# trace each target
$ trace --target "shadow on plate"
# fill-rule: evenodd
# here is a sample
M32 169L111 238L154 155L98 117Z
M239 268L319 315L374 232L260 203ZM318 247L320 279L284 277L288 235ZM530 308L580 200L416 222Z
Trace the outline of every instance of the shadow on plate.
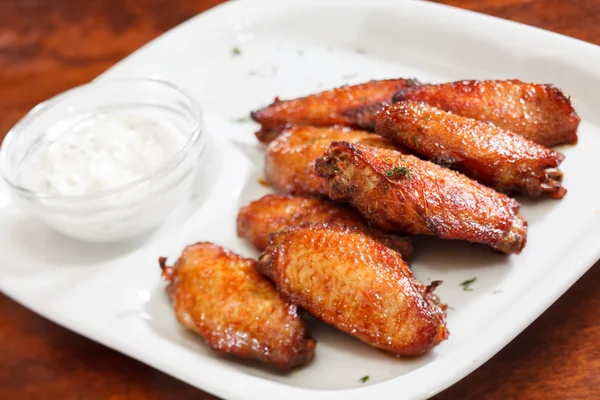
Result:
M317 320L309 315L303 315L311 336L317 340L316 356L308 366L295 369L287 373L282 373L254 360L245 360L213 352L199 336L183 328L176 319L169 299L165 291L166 284L156 287L141 313L145 314L144 320L156 334L195 353L200 357L206 357L225 366L233 367L251 375L273 380L294 386L336 389L364 386L358 379L367 373L371 375L369 384L388 379L415 369L429 362L434 355L430 354L421 357L400 359L372 347ZM360 376L347 376L345 371L349 366L350 362L364 367ZM331 381L324 378L328 374L335 377ZM332 381L347 380L343 385Z
M49 267L56 268L75 268L79 269L92 268L129 253L137 249L147 239L147 235L134 240L115 243L92 243L76 240L63 235L53 230L42 222L29 217L23 217L15 221L8 229L10 233L4 246L12 248L12 255L19 255L19 259L13 259L2 268L10 268L12 273L37 273L40 269L29 267L31 265L41 266L45 269Z
M198 354L199 357L208 357L215 361L237 368L242 368L246 370L254 370L262 374L268 374L276 376L285 376L286 374L269 367L262 363L255 360L241 359L229 354L219 353L210 349L199 335L186 329L177 321L169 298L165 290L167 285L165 282L164 286L160 286L155 289L145 307L143 312L150 317L144 319L150 326L153 331L162 337L178 344Z

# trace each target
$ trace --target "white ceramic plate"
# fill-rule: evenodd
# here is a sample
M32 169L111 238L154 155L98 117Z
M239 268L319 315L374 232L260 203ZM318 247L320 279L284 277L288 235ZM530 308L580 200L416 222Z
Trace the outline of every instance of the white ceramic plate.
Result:
M0 287L9 296L55 322L221 397L236 399L269 398L301 399L313 396L326 399L399 398L411 399L431 396L467 375L496 353L546 309L600 257L600 187L598 183L600 136L600 47L522 25L425 2L390 1L274 0L231 2L196 17L137 51L100 78L155 76L175 82L197 96L204 109L211 148L202 170L204 176L198 197L187 202L162 229L143 242L106 246L78 243L62 237L20 212L8 199L4 191L0 192ZM568 195L561 201L523 201L522 213L529 222L528 244L520 256L505 257L480 246L429 239L416 240L414 271L421 281L444 280L438 295L451 306L448 317L450 338L424 357L404 361L391 357L316 322L312 331L318 341L315 362L288 375L277 375L253 364L223 358L211 353L199 339L179 327L169 306L156 262L159 255L175 258L187 243L210 240L247 255L256 255L249 245L236 238L234 221L239 207L267 191L257 183L262 167L262 150L253 137L254 124L231 121L279 96L289 98L343 84L390 77L416 77L422 81L438 82L462 79L516 78L527 81L554 83L571 95L581 118L579 145L563 149L567 156L562 166ZM472 291L463 291L459 283L476 276ZM365 374L371 378L365 383L358 382ZM242 50L239 56L232 53L234 46Z

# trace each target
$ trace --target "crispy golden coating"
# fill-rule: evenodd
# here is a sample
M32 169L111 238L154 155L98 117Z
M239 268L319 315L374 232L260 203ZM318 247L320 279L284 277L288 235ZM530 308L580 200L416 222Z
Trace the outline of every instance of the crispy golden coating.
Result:
M312 359L316 342L307 336L304 324L297 312L297 307L281 299L270 282L259 275L255 269L255 261L240 256L211 243L203 242L186 247L181 256L173 267L166 266L164 257L159 260L163 271L163 277L171 282L168 288L178 321L188 329L198 333L212 349L220 352L233 354L239 357L257 359L283 370L307 363Z
M257 138L264 143L274 139L285 125L305 125L322 126L343 125L360 129L373 130L374 117L384 104L389 104L394 93L402 88L417 85L417 81L410 79L389 79L369 82L350 86L346 86L296 99L283 101L276 98L272 104L251 113L252 118L263 126L257 133Z
M392 234L369 228L359 214L353 209L345 205L323 199L299 197L287 195L274 195L270 194L254 201L246 206L241 208L237 218L237 230L238 236L247 239L260 251L265 250L272 234L288 230L292 228L307 224L327 223L363 229L385 245L398 252L406 263L409 264L412 256L412 242L409 237Z
M403 155L395 151L357 144L334 142L329 149L316 163L317 172L327 180L330 197L334 200L351 202L367 220L382 229L395 230L415 234L435 235L444 239L456 239L485 244L504 253L519 253L525 245L527 225L518 212L519 205L516 201L459 173L409 155Z
M342 127L321 127L295 126L287 129L275 140L270 143L266 150L265 157L265 168L264 172L266 180L276 189L283 192L299 195L320 195L327 196L328 191L324 180L314 171L314 160L326 150L333 141L341 140L353 143L362 143L374 146L401 150L400 146L385 138L363 131L353 130Z
M577 142L577 130L580 120L569 99L557 88L550 85L531 84L515 80L492 80L488 81L463 81L434 85L427 85L399 90L393 97L396 102L407 100L425 102L442 109L459 115L493 123L501 128L512 131L530 140L547 147L563 144L573 144Z
M276 284L279 294L288 301L298 305L316 317L358 338L364 342L397 355L416 355L424 353L449 336L445 324L445 306L440 306L438 298L431 293L439 281L428 287L417 281L397 253L391 250L360 230L323 224L305 226L274 235L272 242L257 263L258 270L271 278Z
M387 107L379 113L376 119L376 133L396 141L413 152L436 163L459 171L486 185L504 192L520 192L536 197L545 194L553 198L562 198L567 191L561 186L562 174L558 167L564 158L563 154L546 148L519 135L502 129L492 124L446 112L425 103L407 101Z

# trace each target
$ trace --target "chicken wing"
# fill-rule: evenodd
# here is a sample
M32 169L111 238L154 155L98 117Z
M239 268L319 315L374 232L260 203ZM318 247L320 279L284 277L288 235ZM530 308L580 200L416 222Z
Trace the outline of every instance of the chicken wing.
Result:
M257 132L257 138L264 143L274 139L284 126L289 125L305 125L322 126L343 125L360 129L373 130L374 117L384 104L389 104L393 94L402 88L414 86L418 84L417 80L409 79L389 79L369 82L350 86L346 86L296 99L283 101L276 98L272 104L251 113L253 119L262 125L262 129Z
M381 135L397 142L417 154L436 163L459 171L486 185L504 192L521 192L534 197L545 194L553 198L562 198L567 191L561 186L562 173L557 167L565 157L561 153L548 149L514 133L502 129L492 124L446 112L425 103L407 101L389 106L380 112L376 119L376 132Z
M334 200L351 202L360 212L367 221L384 230L397 230L413 234L435 235L444 239L456 239L485 244L504 253L519 253L525 245L527 225L518 212L519 205L516 201L456 172L412 156L360 144L351 144L343 142L334 142L326 153L316 161L316 171L327 180L329 195Z
M440 306L439 301L432 291L440 282L427 286L417 281L397 253L391 250L360 230L323 224L296 228L274 235L272 242L257 263L258 270L273 280L280 295L287 300L298 305L316 317L369 344L397 355L416 355L424 353L449 336L445 324L445 305Z
M334 140L341 140L356 143L364 143L379 147L401 150L400 146L385 138L363 131L352 130L341 127L320 127L296 126L288 129L267 147L265 157L265 168L264 172L266 180L276 189L280 191L298 195L320 195L327 196L328 191L325 182L314 170L314 160L322 154Z
M394 102L409 100L425 102L442 109L459 115L493 123L499 127L512 131L530 140L547 147L551 147L560 144L573 144L577 142L577 130L580 120L569 99L557 88L551 85L530 84L515 80L490 80L488 81L465 81L400 89L394 96Z
M199 334L212 349L220 352L233 354L239 357L256 359L284 370L307 363L312 359L316 342L307 336L304 324L297 312L297 307L281 299L270 282L257 273L254 260L242 257L211 243L203 242L186 247L181 256L173 267L166 266L164 258L159 259L163 277L171 282L167 290L172 298L177 319L186 328Z
M368 228L365 222L355 210L347 206L327 200L315 198L298 197L286 195L267 195L241 208L237 218L237 235L248 240L259 250L263 252L269 243L272 234L284 231L304 224L327 223L363 229L385 245L398 252L406 263L410 264L412 253L412 242L410 238Z

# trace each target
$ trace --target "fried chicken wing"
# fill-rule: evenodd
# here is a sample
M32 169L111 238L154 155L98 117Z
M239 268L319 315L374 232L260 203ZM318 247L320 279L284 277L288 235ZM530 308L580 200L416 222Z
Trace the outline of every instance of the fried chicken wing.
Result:
M270 143L266 150L265 159L265 168L264 172L266 180L277 190L298 195L320 195L327 196L328 191L325 182L314 170L314 160L322 154L334 140L341 140L356 143L364 143L379 147L395 149L401 151L400 146L389 140L367 132L340 127L319 127L295 126L285 130L277 139Z
M203 242L186 247L181 256L173 267L166 266L164 257L160 259L164 278L171 282L168 288L178 321L188 329L199 334L212 349L220 352L233 354L239 357L257 359L283 370L305 364L312 359L316 342L307 336L304 324L297 312L297 307L280 298L272 284L258 273L255 268L255 261L240 256L211 243Z
M459 115L493 123L499 127L512 131L528 139L544 146L550 147L560 144L573 144L577 142L577 130L580 120L569 99L557 88L551 85L525 83L518 80L489 80L487 81L463 81L434 85L426 85L400 89L394 96L394 102L409 100L429 103L434 106Z
M435 235L444 239L456 239L485 244L504 253L519 253L525 245L527 224L518 212L519 205L516 201L459 173L409 155L403 155L395 151L358 144L334 142L323 156L316 160L316 171L327 180L329 195L334 200L351 202L367 220L383 230L397 230L412 234Z
M445 325L445 305L440 306L439 300L432 292L439 282L426 286L416 280L399 255L360 230L323 224L296 228L274 235L272 242L257 263L258 270L273 280L280 295L287 300L298 305L316 317L373 346L398 355L416 355L424 353L448 337L448 332Z
M502 129L492 124L446 112L425 103L407 101L389 106L380 112L376 119L376 133L396 141L410 150L436 163L459 171L486 185L504 192L520 192L536 197L545 194L553 198L562 198L567 191L561 186L562 172L557 168L564 158L563 154L546 148L519 135Z
M393 94L402 88L414 86L418 84L417 80L407 79L391 79L374 81L350 86L346 86L296 99L283 101L276 98L272 104L251 113L251 117L263 126L257 133L257 138L264 143L274 139L285 125L305 125L322 126L343 125L360 129L373 130L374 117L384 104L389 104Z
M246 239L252 243L258 250L263 251L269 243L271 235L283 231L306 224L312 224L327 223L363 229L385 245L398 252L406 263L410 264L412 253L412 242L409 237L392 234L369 228L357 212L348 206L323 199L270 194L254 201L246 206L241 208L237 218L237 235Z

